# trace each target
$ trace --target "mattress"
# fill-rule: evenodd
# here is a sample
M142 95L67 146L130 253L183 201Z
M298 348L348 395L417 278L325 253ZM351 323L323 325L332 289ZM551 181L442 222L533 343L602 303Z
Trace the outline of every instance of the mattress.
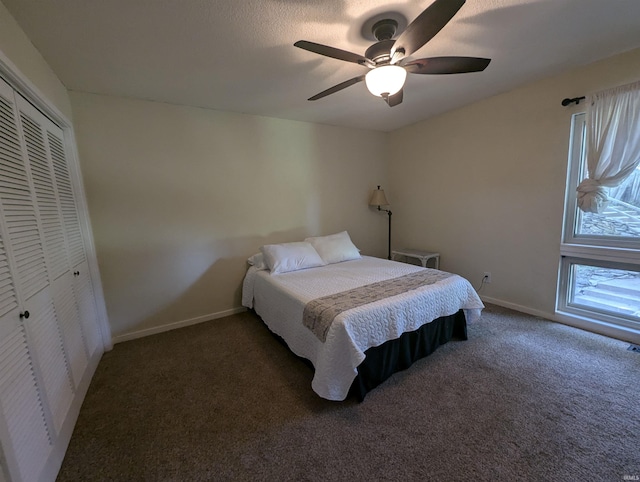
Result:
M323 344L302 322L305 305L312 300L369 284L406 275L421 270L430 269L403 263L364 256L360 259L313 268L273 275L268 271L250 267L243 282L243 305L255 310L272 332L283 338L293 353L309 360L315 368L312 388L319 396L331 400L344 400L357 373L357 368L364 359L366 350L398 338L402 333L415 330L424 324L443 316L453 315L462 308L469 324L476 320L484 306L470 283L459 275L453 275L433 284L345 311L336 317Z

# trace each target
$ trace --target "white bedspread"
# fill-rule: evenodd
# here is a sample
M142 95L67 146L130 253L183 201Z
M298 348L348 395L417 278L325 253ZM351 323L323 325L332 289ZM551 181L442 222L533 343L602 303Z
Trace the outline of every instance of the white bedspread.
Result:
M272 331L282 337L294 353L311 361L316 369L311 388L321 397L331 400L344 400L357 373L357 367L365 358L364 352L369 348L399 337L402 333L415 330L426 323L464 309L468 324L475 321L484 306L469 281L457 275L418 289L346 311L337 316L327 334L326 342L322 343L302 322L304 307L311 300L368 284L405 275L425 268L403 263L368 257L362 259L275 275L263 270L249 269L243 283L243 305L254 309Z

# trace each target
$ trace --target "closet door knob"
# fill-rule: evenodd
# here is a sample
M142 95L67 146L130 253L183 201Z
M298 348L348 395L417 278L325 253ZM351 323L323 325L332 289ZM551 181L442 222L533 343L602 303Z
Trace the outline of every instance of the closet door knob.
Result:
M20 312L19 317L21 318L28 319L30 315L29 311L24 310L26 311L22 312Z
M79 271L75 271L73 272L74 276L79 276L80 272Z

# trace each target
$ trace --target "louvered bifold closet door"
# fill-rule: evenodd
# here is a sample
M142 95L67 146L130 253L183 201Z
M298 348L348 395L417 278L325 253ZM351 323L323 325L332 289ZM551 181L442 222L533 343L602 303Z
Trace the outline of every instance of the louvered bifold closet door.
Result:
M42 376L27 325L29 321L24 306L47 287L48 281L35 210L31 199L31 191L19 138L18 125L13 90L0 79L0 397L1 419L0 436L3 451L12 479L28 481L38 480L52 449L51 414L42 383Z
M54 170L56 183L61 206L67 241L69 259L74 279L73 283L75 296L78 306L86 347L90 358L101 346L100 333L96 323L98 318L97 309L80 224L76 198L74 192L69 169L68 157L66 154L62 131L50 122L47 126L47 138Z
M73 276L69 268L67 247L68 243L64 233L64 217L62 204L57 198L61 194L56 182L48 146L47 125L51 122L23 98L18 95L17 102L24 143L34 184L34 192L41 221L45 243L47 264L51 267L49 271L56 274L51 276L51 293L54 309L62 336L65 357L69 365L74 387L79 385L88 364L88 360L78 307L73 290ZM61 234L65 242L59 244ZM56 193L52 198L51 193Z
M39 361L44 385L57 433L60 429L73 399L74 383L70 367L74 364L73 344L67 341L70 337L65 331L65 321L56 310L54 300L57 284L69 282L70 277L66 254L64 234L50 164L47 153L45 131L39 118L44 116L21 97L17 96L17 103L23 146L32 183L32 192L37 210L51 287L42 291L28 304L33 307L31 319L26 324ZM79 364L83 363L84 357L80 357ZM63 280L66 272L67 280Z
M97 325L98 316L93 287L89 271L84 242L77 205L77 199L75 195L69 167L69 158L66 154L62 131L50 122L47 126L47 138L61 207L68 247L68 261L73 272L73 287L82 326L85 344L89 357L93 356L97 350L102 348L101 334Z

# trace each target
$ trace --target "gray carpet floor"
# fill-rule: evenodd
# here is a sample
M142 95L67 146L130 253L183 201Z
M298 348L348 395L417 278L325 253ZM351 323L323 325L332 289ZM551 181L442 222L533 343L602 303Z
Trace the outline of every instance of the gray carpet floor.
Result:
M249 312L116 345L114 350L105 354L92 381L58 478L62 481L116 480L121 481L279 480L322 481L332 480L537 481L619 481L640 475L640 354L626 350L629 344L495 306L489 305L478 322L469 326L469 341L452 341L369 393L363 403L325 401L311 391L312 370L274 339L255 313Z

